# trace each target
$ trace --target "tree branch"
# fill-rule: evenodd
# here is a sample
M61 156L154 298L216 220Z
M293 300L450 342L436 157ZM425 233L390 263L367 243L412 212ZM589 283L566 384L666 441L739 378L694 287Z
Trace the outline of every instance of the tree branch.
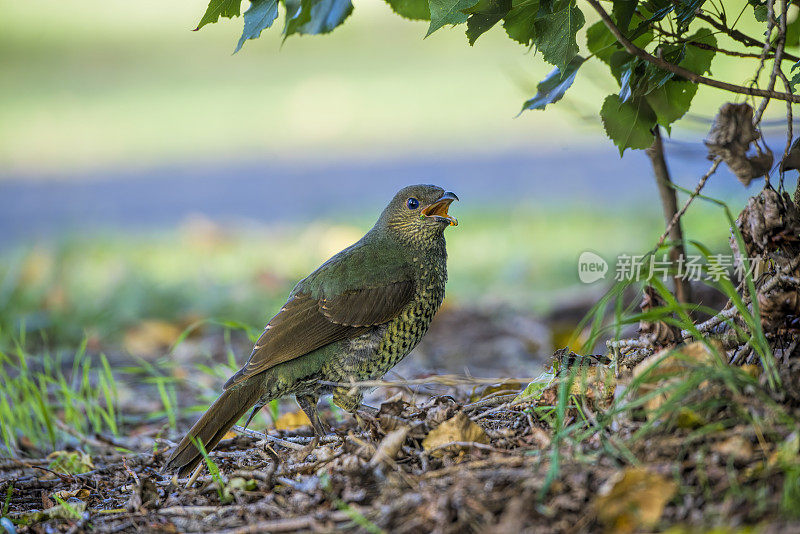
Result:
M684 37L656 27L655 30L661 35L675 39L679 39L686 44L700 49L712 51L733 57L759 59L763 56L757 53L749 52L741 52L722 48L697 41L687 40ZM790 57L784 52L782 60L791 61ZM774 53L766 55L766 59L774 59L775 55Z
M677 197L665 159L660 126L656 125L653 131L654 139L652 146L645 151L651 161L659 192L667 228L665 234L668 234L672 242L672 246L669 251L669 256L673 265L680 265L685 259L685 253L684 238L677 205ZM691 302L691 288L689 280L677 274L674 277L675 295L678 302L685 303Z
M703 13L696 14L697 18L706 22L732 39L748 47L762 48L764 43L737 30L729 28L725 25L715 20L711 17ZM800 61L800 57L784 52L783 59L794 61Z
M800 103L800 95L785 93L735 85L705 77L657 57L636 46L619 30L610 17L597 0L586 0L598 13L605 25L623 47L631 54L656 66L686 79L692 82L709 86L735 93L766 98L772 98L796 103Z

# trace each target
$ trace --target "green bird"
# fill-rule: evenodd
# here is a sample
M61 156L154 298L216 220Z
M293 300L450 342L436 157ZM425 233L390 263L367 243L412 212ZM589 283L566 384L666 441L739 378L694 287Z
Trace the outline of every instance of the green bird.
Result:
M315 434L324 435L329 431L316 410L320 395L332 394L336 405L355 416L364 395L345 385L330 385L380 378L409 353L423 337L443 300L447 275L444 230L458 221L447 213L450 204L459 198L454 194L434 185L413 185L400 190L381 214L374 226L358 241L335 255L295 286L282 308L268 323L245 365L226 382L223 392L191 429L170 456L165 468L174 469L182 476L192 471L202 458L193 440L200 440L209 452L240 418L251 408L250 420L258 410L273 399L293 394L312 424Z

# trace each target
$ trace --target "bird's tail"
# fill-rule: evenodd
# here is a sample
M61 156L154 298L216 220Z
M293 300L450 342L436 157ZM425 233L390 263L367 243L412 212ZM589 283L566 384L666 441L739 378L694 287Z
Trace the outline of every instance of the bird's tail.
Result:
M201 441L207 453L212 450L245 412L257 403L261 395L260 383L256 380L249 380L223 392L203 415L194 425L172 453L163 469L178 469L178 475L182 477L190 473L202 459L202 455L194 443L192 439Z

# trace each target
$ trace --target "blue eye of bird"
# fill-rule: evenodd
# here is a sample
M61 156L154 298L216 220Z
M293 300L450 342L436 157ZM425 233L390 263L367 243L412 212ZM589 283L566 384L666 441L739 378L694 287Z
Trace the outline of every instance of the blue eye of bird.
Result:
M412 210L418 209L419 205L419 201L415 198L412 197L407 200L407 207Z

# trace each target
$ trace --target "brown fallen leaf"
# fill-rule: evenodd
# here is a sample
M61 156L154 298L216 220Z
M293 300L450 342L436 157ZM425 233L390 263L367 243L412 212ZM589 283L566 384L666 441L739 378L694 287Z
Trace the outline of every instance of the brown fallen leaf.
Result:
M675 482L659 474L642 467L630 467L616 473L601 488L592 505L599 520L605 527L607 532L624 533L633 532L638 529L651 529L656 526L666 505L674 495L677 489Z
M291 430L305 426L310 426L311 423L307 416L302 410L297 410L299 411L286 413L280 416L275 422L275 428L278 430Z
M441 456L447 451L454 452L458 452L462 447L458 445L453 445L445 447L445 445L455 442L473 442L485 444L489 442L489 438L485 431L478 425L472 421L462 412L458 413L429 432L422 443L424 449L429 452L434 456Z
M396 457L400 450L410 430L409 426L405 426L388 433L381 441L373 457L369 463L369 467L375 467L382 463L388 463Z
M697 365L709 365L715 361L715 357L703 343L698 341L672 349L665 349L645 359L634 368L632 374L632 379L642 377L642 381L637 389L626 393L635 398L639 398L659 389L663 389L668 385L679 381ZM669 396L665 393L661 393L650 398L645 402L644 406L649 418L651 414L665 403Z

